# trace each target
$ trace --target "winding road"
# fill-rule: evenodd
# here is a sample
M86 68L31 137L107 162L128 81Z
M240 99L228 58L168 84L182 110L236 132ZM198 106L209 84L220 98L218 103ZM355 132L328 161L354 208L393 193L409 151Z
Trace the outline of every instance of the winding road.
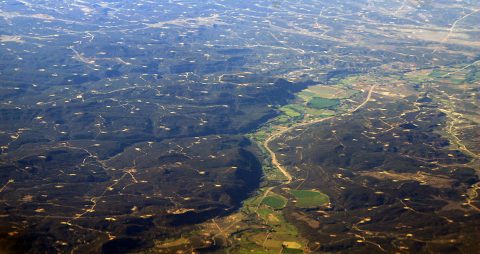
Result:
M270 143L275 140L282 135L289 132L294 129L318 123L332 119L338 116L333 116L328 117L314 120L306 122L302 122L294 125L290 127L279 131L272 134L264 141L263 145L269 154L271 158L271 162L287 179L284 184L288 184L292 182L293 178L292 176L278 160L276 154L270 147ZM377 85L372 85L369 90L366 99L359 105L353 109L341 115L350 114L356 112L365 106L371 99L372 94L376 86Z

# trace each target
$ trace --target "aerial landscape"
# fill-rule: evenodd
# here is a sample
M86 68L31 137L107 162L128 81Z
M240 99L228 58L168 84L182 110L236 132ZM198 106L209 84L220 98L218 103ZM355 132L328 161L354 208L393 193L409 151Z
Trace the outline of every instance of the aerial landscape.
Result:
M238 253L242 254L361 253L480 253L480 0L389 0L245 0L103 0L4 0L0 2L0 253Z

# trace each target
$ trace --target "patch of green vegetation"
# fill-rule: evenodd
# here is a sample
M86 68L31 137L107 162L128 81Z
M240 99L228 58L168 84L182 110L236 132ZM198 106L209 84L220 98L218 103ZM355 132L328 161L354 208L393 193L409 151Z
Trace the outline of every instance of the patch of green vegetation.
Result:
M306 110L306 114L308 114L309 116L318 117L322 117L320 118L331 116L335 114L335 111L330 110L326 109L319 109L307 108Z
M290 192L296 199L296 206L302 208L312 208L324 205L328 203L329 201L329 197L325 194L318 191L310 190L290 190Z
M343 85L351 85L349 84L353 83L357 82L360 78L362 76L348 76L350 77L346 77L338 81L338 84Z
M261 206L260 208L254 209L260 218L269 225L275 228L275 233L272 237L279 240L284 241L291 241L295 240L298 235L298 231L297 231L296 227L286 221L282 214L282 211L277 211L273 209L268 206Z
M290 117L287 115L282 115L278 116L275 120L275 123L280 124L285 124L289 122L290 121Z
M288 105L281 107L280 109L286 116L294 118L303 116L302 115L304 110L304 106L299 104L288 104Z
M252 209L256 210L256 207L260 205L262 203L263 199L263 194L266 190L268 188L264 187L260 189L259 188L257 195L254 196L247 199L243 202L243 208L247 208L245 209L249 210L249 208L254 208Z
M281 181L286 180L286 177L274 167L273 168L270 164L264 163L263 167L264 177L266 180L273 181Z
M303 250L299 249L285 248L284 248L282 252L284 254L300 254L304 253Z
M307 101L316 96L319 96L313 92L305 90L304 90L297 94L298 98L299 97L306 101Z
M294 110L298 112L303 112L305 108L306 107L302 104L289 104L288 106Z
M434 70L428 75L435 78L440 78L448 73L449 72L439 70L437 69Z
M270 210L272 209L266 208L260 208L257 210L257 214L258 213L260 217L265 218L274 211Z
M266 205L271 207L271 208L279 210L279 209L283 209L286 205L287 203L287 199L280 195L274 194L273 195L271 194L263 199L262 203Z
M254 244L255 243L243 243L241 248L237 251L234 251L234 253L245 254L264 254L279 253L272 250L266 250L266 249Z
M257 132L252 135L251 134L251 138L255 139L256 140L265 140L268 135L269 134L264 131L261 130Z
M459 85L464 83L464 79L460 78L452 78L450 81L454 84Z
M309 101L307 105L310 107L317 109L321 109L332 108L337 106L340 104L340 100L338 99L329 99L318 97L314 97Z
M301 115L301 113L292 108L290 105L286 105L288 106L281 107L280 110L285 114L290 117L300 117Z
M401 80L405 80L411 83L417 83L417 84L425 82L431 79L431 77L426 75L413 75L409 74L411 75L402 76L405 77Z

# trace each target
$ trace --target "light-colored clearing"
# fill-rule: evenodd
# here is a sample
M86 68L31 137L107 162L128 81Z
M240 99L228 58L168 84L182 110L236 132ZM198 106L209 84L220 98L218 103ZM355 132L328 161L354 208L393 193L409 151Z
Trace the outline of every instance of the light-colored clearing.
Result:
M4 35L0 35L0 42L11 42L22 43L26 42L19 36L5 35Z
M437 188L450 188L454 181L451 179L445 177L439 176L430 175L423 172L411 173L399 173L383 171L381 172L363 172L359 175L373 177L380 180L387 180L410 181L417 181L424 184Z
M166 21L159 22L152 24L146 24L148 27L153 28L163 28L166 26L170 25L185 26L190 27L211 26L217 24L226 24L220 19L218 14L215 14L208 17L200 17L188 19L178 19Z

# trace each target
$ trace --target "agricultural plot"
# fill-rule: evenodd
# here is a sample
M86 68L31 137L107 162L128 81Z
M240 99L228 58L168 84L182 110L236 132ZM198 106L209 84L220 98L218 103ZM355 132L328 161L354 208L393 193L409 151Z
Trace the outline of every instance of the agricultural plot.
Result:
M295 206L299 207L300 208L313 208L321 206L328 204L329 200L328 196L318 191L312 190L292 190L288 191L295 197Z

